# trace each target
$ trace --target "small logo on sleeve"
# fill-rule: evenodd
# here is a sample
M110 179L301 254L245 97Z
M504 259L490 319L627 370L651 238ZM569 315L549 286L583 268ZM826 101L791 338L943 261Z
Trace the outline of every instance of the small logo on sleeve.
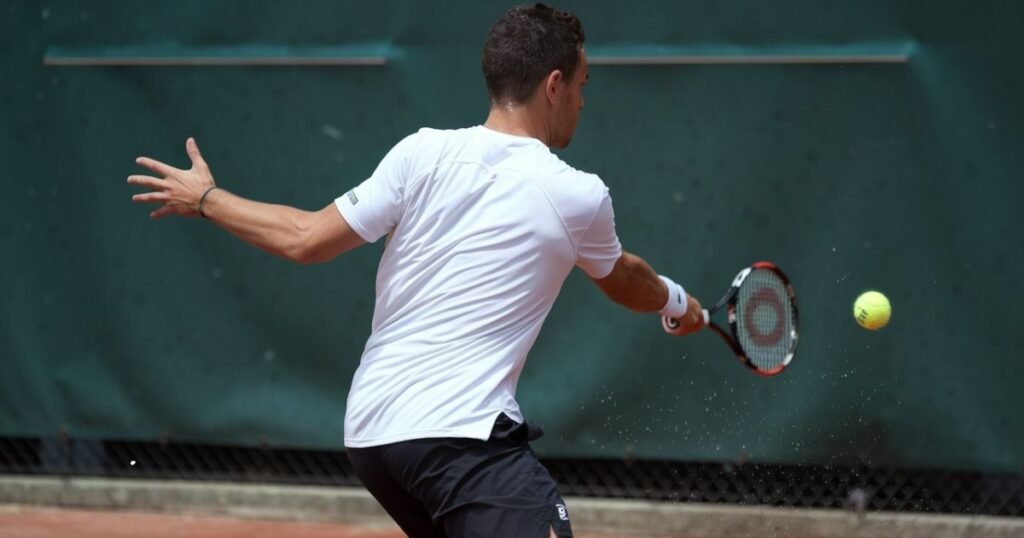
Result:
M354 205L358 204L359 200L356 194L355 194L354 190L351 190L347 192L347 196L351 204Z
M569 521L568 513L566 507L562 504L555 504L559 519L563 521Z

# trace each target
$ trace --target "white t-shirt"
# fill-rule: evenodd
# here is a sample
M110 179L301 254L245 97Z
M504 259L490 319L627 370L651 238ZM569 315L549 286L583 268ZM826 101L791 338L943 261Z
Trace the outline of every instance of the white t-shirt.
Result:
M608 275L621 254L608 189L598 176L581 172L565 164L539 140L500 133L481 126L456 130L423 129L401 141L385 156L371 177L334 202L352 229L369 243L389 234L378 270L372 330L349 392L345 422L345 446L367 447L414 439L444 437L487 439L497 415L503 412L515 420L523 421L514 393L528 352L570 271L576 265L597 279Z

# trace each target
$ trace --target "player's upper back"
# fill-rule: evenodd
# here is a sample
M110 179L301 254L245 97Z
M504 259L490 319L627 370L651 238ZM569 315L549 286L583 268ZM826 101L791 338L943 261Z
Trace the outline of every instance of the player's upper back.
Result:
M374 333L385 332L398 339L414 334L444 339L462 337L487 328L519 324L546 314L568 272L577 263L593 276L607 275L619 254L606 186L597 176L580 172L564 163L537 139L510 135L479 126L455 130L423 129L403 140L385 157L371 178L337 201L339 208L354 230L369 242L389 233L388 243L378 272ZM595 250L593 233L587 234L605 204L611 239L606 232ZM391 323L400 323L404 329L385 330Z

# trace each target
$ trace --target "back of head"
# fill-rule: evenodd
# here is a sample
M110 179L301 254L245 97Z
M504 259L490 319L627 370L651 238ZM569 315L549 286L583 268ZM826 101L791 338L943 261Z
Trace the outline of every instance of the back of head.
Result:
M583 28L578 18L571 13L538 3L514 7L506 12L493 26L488 34L484 45L482 66L491 104L524 104L529 100L540 82L555 70L560 70L569 79L579 63L580 52L585 39Z

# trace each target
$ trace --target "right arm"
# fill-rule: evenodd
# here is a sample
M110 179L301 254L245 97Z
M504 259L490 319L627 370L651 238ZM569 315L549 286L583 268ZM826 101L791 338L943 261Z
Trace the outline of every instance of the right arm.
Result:
M591 278L594 282L613 302L637 312L659 312L665 310L671 298L668 287L646 261L636 255L623 251L621 256L616 262L611 272L603 278ZM687 293L686 313L678 319L681 325L680 335L695 332L704 326L701 303Z
M577 249L577 263L609 298L616 303L637 312L657 312L663 315L670 315L680 321L680 328L672 333L679 335L692 333L703 327L704 321L700 303L685 293L681 286L664 277L660 277L645 260L633 254L623 251L615 229L614 213L610 195L605 187L599 207L587 230L582 236Z

